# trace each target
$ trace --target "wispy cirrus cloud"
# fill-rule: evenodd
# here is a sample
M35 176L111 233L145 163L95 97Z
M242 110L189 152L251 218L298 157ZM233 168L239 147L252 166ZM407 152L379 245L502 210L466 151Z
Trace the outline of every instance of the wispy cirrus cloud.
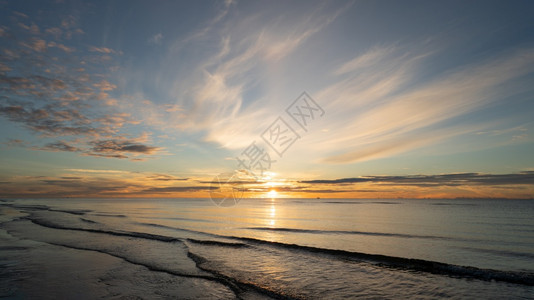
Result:
M480 15L470 12L445 13L439 20L428 19L428 27L414 29L404 13L390 15L391 22L400 25L385 29L382 16L389 14L387 8L353 2L276 3L221 1L197 4L168 2L156 7L144 3L125 18L107 18L101 22L95 16L121 10L118 4L95 5L75 4L72 9L59 9L51 3L39 4L39 13L15 2L4 5L7 9L0 25L0 122L8 128L3 135L6 156L19 155L12 147L63 153L68 157L81 156L79 165L95 162L105 169L109 161L95 158L139 160L160 157L174 151L184 155L166 156L167 160L144 165L158 170L142 178L132 173L66 171L62 176L49 176L38 181L28 177L28 189L21 184L19 190L39 189L51 193L61 187L74 194L80 191L84 182L91 186L110 178L109 190L97 189L97 195L115 195L129 193L172 195L181 191L200 192L211 178L196 181L191 174L216 173L235 162L235 154L255 141L262 145L260 134L279 116L288 117L284 110L303 90L307 91L326 112L282 157L270 157L277 161L273 171L286 178L320 178L326 174L337 177L403 169L422 153L425 162L436 158L436 166L429 164L412 168L420 172L446 165L447 172L461 164L441 153L456 157L489 147L487 155L499 156L497 146L507 145L522 153L532 140L531 103L528 98L534 91L528 79L534 68L531 41L519 25L487 22L472 30L454 22L443 24L445 18ZM371 181L341 184L293 182L277 186L280 192L306 195L366 193L378 197L391 197L425 189L437 196L442 192L429 178L421 184ZM511 188L506 185L477 184L474 179L463 185L456 179L441 186L456 195L476 196ZM489 163L488 167L460 166L460 170L509 171L522 165L514 158L502 157L502 161ZM181 177L166 174L172 164L186 173ZM421 11L432 11L433 5L422 5ZM262 185L251 187L256 191L267 192ZM19 172L14 165L5 168L12 173ZM528 184L512 186L528 191ZM25 13L9 12L10 6ZM58 158L59 153L43 154ZM51 165L56 159L38 165ZM124 160L119 165L129 167Z
M491 127L492 123L486 120L480 121L466 119L470 114L492 106L504 104L503 100L518 93L532 90L528 85L517 86L510 83L520 81L529 74L534 66L534 53L531 48L510 50L499 55L449 71L429 80L421 80L419 74L428 60L436 55L435 49L422 52L411 49L401 49L397 47L375 48L346 62L333 71L332 75L340 77L338 81L323 89L315 95L316 99L329 99L324 108L329 112L329 123L322 124L329 130L328 143L321 143L316 147L323 157L319 160L325 163L351 163L386 157L441 142L456 136L475 133ZM495 119L491 122L503 121Z
M516 48L474 61L468 64L441 70L431 78L423 78L429 63L443 56L446 51L426 41L415 47L411 44L393 43L389 46L375 46L326 69L321 84L312 95L326 108L328 122L317 125L328 131L328 135L313 133L297 146L296 153L313 147L315 155L310 160L322 164L344 164L389 157L490 128L501 120L467 121L457 119L467 118L470 114L502 103L503 99L529 89L528 84L518 87L510 85L527 75L532 69L534 59L530 48ZM219 49L210 55L203 55L203 63L191 69L190 79L177 78L173 83L172 96L177 98L176 111L163 111L159 104L151 104L142 111L144 119L157 126L203 132L205 140L229 149L244 148L261 133L285 106L272 106L294 97L269 99L269 95L255 98L251 90L259 89L279 74L268 68L299 51L307 41L327 27L341 15L343 10L325 10L320 6L315 10L306 11L305 16L289 21L280 15L273 23L251 31L247 24L266 16L260 14L238 21L221 19L232 31L225 34L226 26L221 24ZM202 39L188 39L187 43L180 41L180 51L189 43L201 42ZM292 30L279 30L282 25Z
M320 32L340 16L346 7L331 10L325 5L310 7L303 12L293 12L286 15L271 15L276 12L258 13L242 18L226 18L232 13L233 5L231 1L221 8L215 18L196 31L193 35L177 40L168 52L169 68L184 68L184 64L177 66L173 65L174 57L189 49L205 43L207 38L219 40L218 48L193 58L187 78L156 75L158 86L170 86L169 97L176 100L174 104L180 110L171 111L162 109L164 105L147 100L143 95L138 96L137 104L130 108L133 112L139 105L144 107L136 113L149 123L159 128L174 128L188 132L202 132L205 140L219 144L226 148L236 149L245 146L270 119L273 108L261 103L258 97L247 93L261 85L259 81L268 79L268 68L274 64L283 64L283 60L294 54L305 43ZM262 26L251 26L257 22L273 18L274 22L264 22ZM168 74L169 70L162 70L161 74Z

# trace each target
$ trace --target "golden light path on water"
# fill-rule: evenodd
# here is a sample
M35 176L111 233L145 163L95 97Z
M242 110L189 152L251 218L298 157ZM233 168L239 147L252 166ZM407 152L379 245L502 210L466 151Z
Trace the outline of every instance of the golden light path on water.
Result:
M272 228L273 227L276 225L276 214L275 199L273 198L271 198L270 212L269 217L270 215L269 224Z

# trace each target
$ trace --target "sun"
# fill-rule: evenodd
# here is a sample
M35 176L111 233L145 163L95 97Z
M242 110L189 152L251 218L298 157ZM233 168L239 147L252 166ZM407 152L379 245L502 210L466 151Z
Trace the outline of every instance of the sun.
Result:
M276 198L278 194L276 190L272 189L274 190L270 190L268 193L268 197L272 198Z

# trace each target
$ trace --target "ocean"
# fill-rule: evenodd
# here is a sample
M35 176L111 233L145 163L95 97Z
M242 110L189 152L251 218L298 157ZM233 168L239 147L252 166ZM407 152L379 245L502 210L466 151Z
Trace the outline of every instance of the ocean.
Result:
M473 299L534 299L534 200L464 199L449 200L429 199L266 199L243 199L234 207L218 207L208 199L21 199L0 201L0 297L12 299L167 299L397 299L401 298L420 299L450 298Z

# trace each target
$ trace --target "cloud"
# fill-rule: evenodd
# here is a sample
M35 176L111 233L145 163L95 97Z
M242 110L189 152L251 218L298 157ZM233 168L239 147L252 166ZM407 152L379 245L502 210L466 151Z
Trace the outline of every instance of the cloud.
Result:
M159 33L149 38L148 42L151 44L158 45L160 45L164 37L162 33Z
M18 139L13 139L9 138L7 142L4 142L5 145L9 147L27 147L28 145L29 144L25 141Z
M39 52L45 52L47 48L47 44L45 40L34 38L29 41L25 42L21 42L21 45L34 51Z
M54 194L80 195L85 192L92 195L99 194L111 194L139 186L137 185L116 180L88 179L45 179L40 181L45 185L56 187L56 191L51 191L47 194L55 195ZM48 196L45 191L44 196Z
M18 16L26 19L29 18L28 15L25 14L21 12L15 11L13 11L13 14L16 16Z
M84 122L83 119L70 119L68 111L55 111L43 109L26 109L21 106L0 106L0 115L2 115L14 122L25 124L31 130L42 133L45 136L72 135L89 135L96 136L101 130L89 126L81 125L79 124Z
M270 187L266 182L242 182L246 196L254 196L263 195L273 189L281 194L309 196L320 194L327 194L331 197L378 198L393 198L401 196L412 198L428 197L433 198L448 198L461 197L484 198L492 197L515 198L531 198L534 190L534 171L509 174L455 173L451 174L386 176L380 175L336 179L332 180L324 179L291 182L287 181ZM169 174L136 172L117 170L65 169L65 173L54 176L0 176L0 182L4 182L0 197L32 197L39 195L46 197L133 197L154 196L165 197L182 195L208 197L210 191L214 189L205 178L192 179L176 177Z
M74 152L78 152L82 151L82 150L76 147L72 146L67 143L63 141L58 141L54 143L49 143L47 144L43 147L38 150L55 151Z
M40 30L38 26L34 24L30 25L29 26L23 23L19 22L18 25L20 27L26 30L30 33L34 35L38 35L40 32Z
M58 41L68 33L78 33L76 18L69 16L62 20L61 27L48 27L43 35L53 39L48 41L35 36L36 32L32 26L20 25L14 29L9 29L8 33L14 39L5 39L0 58L0 89L3 98L0 104L0 115L10 121L23 125L26 129L38 134L45 141L42 146L24 145L33 150L75 152L79 155L122 159L127 158L138 161L144 158L129 156L148 155L154 154L162 148L143 144L142 136L136 137L121 134L122 127L136 125L140 122L134 121L130 114L104 107L102 103L112 105L118 101L110 96L118 86L110 80L108 68L113 67L114 63L105 59L111 55L121 53L110 48L89 46L89 52L75 53L75 48ZM52 47L62 51L61 55L56 56L48 55ZM49 138L61 137L65 140L45 142Z
M91 46L90 48L89 46L89 51L93 52L97 52L107 54L119 54L121 53L113 49L105 47L99 47Z
M118 153L127 152L134 153L151 154L159 150L161 148L144 145L136 143L133 141L125 140L127 141L107 140L102 140L91 142L93 145L92 151L98 153L111 153L115 152Z
M84 169L64 169L64 170L69 172L86 173L109 173L120 174L129 173L128 171L116 170L106 170Z
M332 72L334 82L313 95L317 99L325 99L324 108L327 113L329 123L320 124L329 130L328 140L307 139L316 143L313 147L321 157L320 162L345 164L392 156L404 152L435 144L457 136L475 133L500 121L495 119L490 122L466 118L470 114L498 104L504 104L503 99L531 89L528 85L512 86L511 82L520 82L534 67L534 57L532 49L515 49L474 63L450 70L429 80L419 78L419 73L427 61L440 53L429 46L416 50L398 46L396 47L374 48L342 64ZM298 144L304 148L312 146L309 144Z
M349 61L344 63L335 70L333 72L334 75L342 75L353 72L376 65L378 63L393 52L394 48L382 47L376 47L371 49L365 53L356 57Z
M191 178L179 178L171 175L165 174L155 174L147 177L151 180L162 181L186 181L190 179Z
M534 172L530 171L525 171L520 173L510 174L492 174L470 173L445 174L437 175L415 175L393 176L364 176L360 177L336 179L332 180L322 179L300 181L298 183L313 184L342 185L364 183L375 183L391 185L414 186L422 187L455 186L459 186L482 185L486 186L503 185L530 185L534 186Z
M156 195L166 197L173 195L180 195L192 193L198 193L203 196L208 196L210 186L191 185L186 178L180 178L167 174L134 172L118 170L67 169L63 173L53 176L0 176L0 182L3 182L0 197L33 197L37 195L45 197L144 197ZM158 180L163 178L171 180Z
M360 189L336 189L322 188L324 189L311 188L308 186L294 186L296 185L288 186L279 186L273 187L262 185L264 186L258 186L248 187L246 182L242 183L238 182L245 185L244 190L245 192L258 193L266 193L274 189L279 193L289 193L308 194L343 193L374 193L380 190Z
M77 19L75 16L71 15L70 15L66 17L61 21L61 26L65 29L70 29L74 27L76 27L77 23Z
M110 153L101 154L101 153L86 152L84 155L87 156L99 157L104 158L110 158L125 159L130 158L127 156L122 154Z
M11 71L12 69L4 64L0 63L0 73L3 73Z
M310 7L303 11L274 16L269 13L259 13L243 18L225 18L227 14L231 13L232 3L228 2L209 23L192 35L174 42L168 54L169 69L156 76L158 86L170 86L168 93L179 109L175 111L163 110L164 105L147 101L141 92L137 104L132 106L132 114L161 129L175 128L188 132L201 132L205 141L216 143L226 148L235 149L246 147L268 123L273 115L272 108L261 103L260 98L249 90L260 86L260 80L269 80L267 70L276 65L284 66L284 60L295 53L301 47L335 20L343 13L343 9L329 10L326 6ZM194 56L186 65L191 68L184 71L188 77L169 77L165 75L178 67L172 63L181 51L189 51L197 47L203 48L202 55ZM207 40L212 41L214 38L220 41L216 49L203 47ZM179 68L185 68L182 63Z
M53 27L51 28L47 28L45 31L46 34L52 35L57 39L59 39L61 36L63 32L63 30L57 27Z
M201 191L208 192L211 190L216 189L215 187L207 186L177 186L175 187L160 187L162 188L156 187L150 188L143 190L143 192L152 193L167 193L186 192L196 192Z
M117 86L105 80L100 81L102 82L94 83L93 85L103 91L110 91L114 90Z
M233 5L237 2L233 0L226 0L223 7L218 7L217 13L214 17L209 19L208 22L183 39L178 41L173 47L176 50L180 50L186 45L193 41L195 41L204 38L207 34L215 29L217 24L220 24L222 20L226 17Z
M320 9L313 12L307 17L302 19L295 27L299 28L284 37L272 39L267 43L264 54L267 60L279 60L287 56L293 52L308 39L322 30L335 20L354 3L349 2L344 6L333 12L325 12Z
M95 197L103 196L107 197L119 195L124 195L124 192L130 190L139 190L145 187L136 182L113 178L93 177L63 176L58 177L24 178L13 177L11 182L3 186L1 193L2 197L33 197L37 195L44 197L84 197L83 194Z
M65 46L64 44L58 43L51 41L52 42L48 42L47 46L50 47L55 47L62 50L63 51L67 53L70 53L75 51L75 49L74 48Z
M32 147L31 150L40 150L56 152L78 152L84 156L90 156L106 158L128 159L138 161L142 159L136 158L132 158L127 154L140 155L149 155L154 154L161 150L162 148L145 145L138 142L139 139L135 140L129 140L119 139L117 140L96 140L80 143L80 141L69 142L65 141L58 141L46 144L42 147ZM167 177L167 180L175 180L171 177ZM161 176L159 180L165 180ZM87 143L91 147L86 147ZM77 172L82 172L82 170L77 170Z

